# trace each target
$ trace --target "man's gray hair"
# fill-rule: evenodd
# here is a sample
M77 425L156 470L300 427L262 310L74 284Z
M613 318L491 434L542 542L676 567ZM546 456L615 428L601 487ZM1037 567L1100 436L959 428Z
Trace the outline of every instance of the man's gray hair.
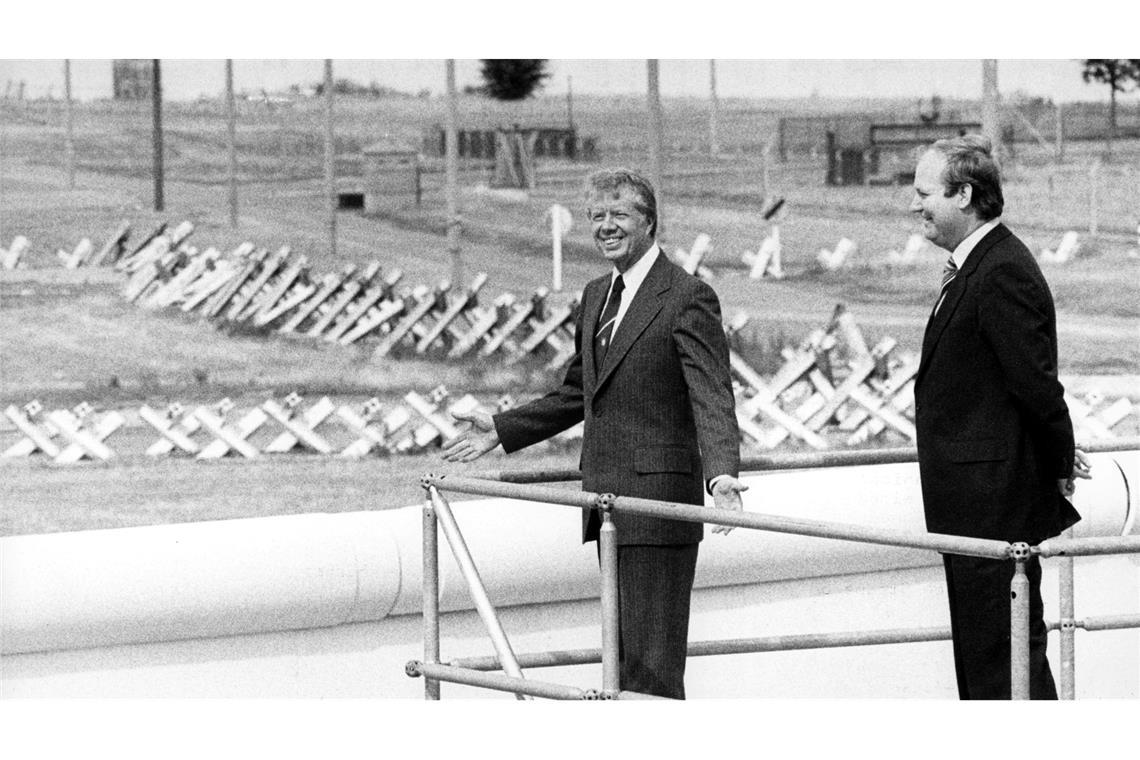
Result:
M594 197L611 195L616 198L623 189L631 189L636 195L635 208L646 217L655 235L657 223L657 206L654 188L647 178L632 170L618 167L596 171L587 177L584 195L588 213L588 204Z

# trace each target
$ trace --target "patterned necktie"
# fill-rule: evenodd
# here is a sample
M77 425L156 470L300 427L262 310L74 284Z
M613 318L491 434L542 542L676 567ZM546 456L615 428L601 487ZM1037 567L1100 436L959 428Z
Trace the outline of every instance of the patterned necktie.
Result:
M952 256L946 262L942 275L941 286L941 290L944 290L949 283L955 278L958 271L958 268Z
M943 270L939 297L935 307L934 312L936 315L945 297L945 292L948 285L957 276L958 268L952 255L947 261Z
M598 328L594 337L595 362L598 367L602 365L614 331L614 325L619 309L621 301L621 295L624 289L624 282L620 274L615 279L598 323Z

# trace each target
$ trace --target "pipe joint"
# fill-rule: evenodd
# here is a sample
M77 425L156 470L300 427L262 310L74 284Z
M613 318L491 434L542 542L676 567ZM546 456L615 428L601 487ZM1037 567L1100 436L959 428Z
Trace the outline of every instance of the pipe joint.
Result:
M1009 557L1016 561L1027 561L1031 555L1031 548L1028 543L1022 542L1015 542L1010 545L1009 552Z
M422 662L418 660L411 660L406 663L405 668L406 675L413 678L423 676Z
M1073 618L1061 618L1059 622L1060 623L1059 628L1062 632L1073 632L1078 626L1078 621Z
M587 689L582 692L581 699L585 701L600 701L602 698L601 693L596 689Z
M433 473L426 473L420 477L420 485L425 491L437 483L437 481L442 480L444 476L439 476Z
M612 493L603 493L601 494L596 494L594 498L595 507L605 512L610 512L617 497Z

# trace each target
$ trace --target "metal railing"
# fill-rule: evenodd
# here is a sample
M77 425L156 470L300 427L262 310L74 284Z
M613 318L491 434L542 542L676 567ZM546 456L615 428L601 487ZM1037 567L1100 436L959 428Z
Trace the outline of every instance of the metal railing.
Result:
M559 699L629 699L649 696L620 690L618 664L617 547L614 511L735 527L1013 561L1014 571L1011 583L1011 699L1029 699L1029 600L1026 564L1035 554L1041 558L1061 557L1060 621L1046 623L1048 629L1061 631L1060 699L1075 698L1075 629L1092 631L1140 628L1140 614L1077 619L1074 612L1073 557L1140 552L1140 536L1073 538L1071 531L1037 545L909 531L747 512L727 512L702 506L553 488L534 483L577 480L581 475L575 470L487 472L476 478L427 474L420 480L428 495L423 510L423 609L424 659L407 662L407 675L425 678L425 699L439 700L441 682L450 682L515 693L521 700L532 696ZM599 510L602 522L598 543L601 578L602 648L515 654L493 607L447 500L440 491L444 489L465 494L515 499ZM493 644L495 656L464 658L445 663L440 661L439 570L438 531L441 527ZM952 637L948 626L689 642L688 656L702 656L947 640ZM772 454L743 460L742 470L752 471L909 462L918 461L914 448L792 454ZM602 688L585 689L525 678L522 669L583 664L602 664ZM1082 449L1091 453L1140 449L1140 437L1102 441Z

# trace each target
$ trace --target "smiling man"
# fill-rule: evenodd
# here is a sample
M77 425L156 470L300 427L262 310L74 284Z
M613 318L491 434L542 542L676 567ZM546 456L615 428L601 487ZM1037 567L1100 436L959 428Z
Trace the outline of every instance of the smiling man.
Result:
M915 410L920 474L927 528L932 532L1034 544L1058 534L1081 519L1069 501L1077 478L1089 477L1086 457L1074 447L1073 431L1058 372L1055 306L1045 279L1030 251L1000 220L1004 204L999 167L986 137L969 135L934 143L918 161L910 210L921 219L925 236L950 254L926 329L915 384ZM944 561L958 690L961 699L1008 699L1010 695L1010 584L1013 562L945 554ZM1036 555L1026 564L1030 587L1030 692L1033 699L1056 699L1056 690L1046 654L1046 633L1040 589L1041 569Z
M614 169L593 173L586 186L587 213L598 252L612 265L611 271L586 285L576 326L576 353L559 388L530 403L496 415L480 413L455 415L472 427L443 446L446 461L470 462L501 444L507 453L546 439L584 420L581 466L584 490L688 504L703 504L707 487L718 509L742 510L740 492L747 488L737 479L740 441L718 298L710 287L667 260L654 239L657 224L655 194L648 180L629 170ZM618 512L614 516L618 546L621 690L683 699L690 598L703 525ZM601 521L596 510L584 510L582 541L597 541Z

